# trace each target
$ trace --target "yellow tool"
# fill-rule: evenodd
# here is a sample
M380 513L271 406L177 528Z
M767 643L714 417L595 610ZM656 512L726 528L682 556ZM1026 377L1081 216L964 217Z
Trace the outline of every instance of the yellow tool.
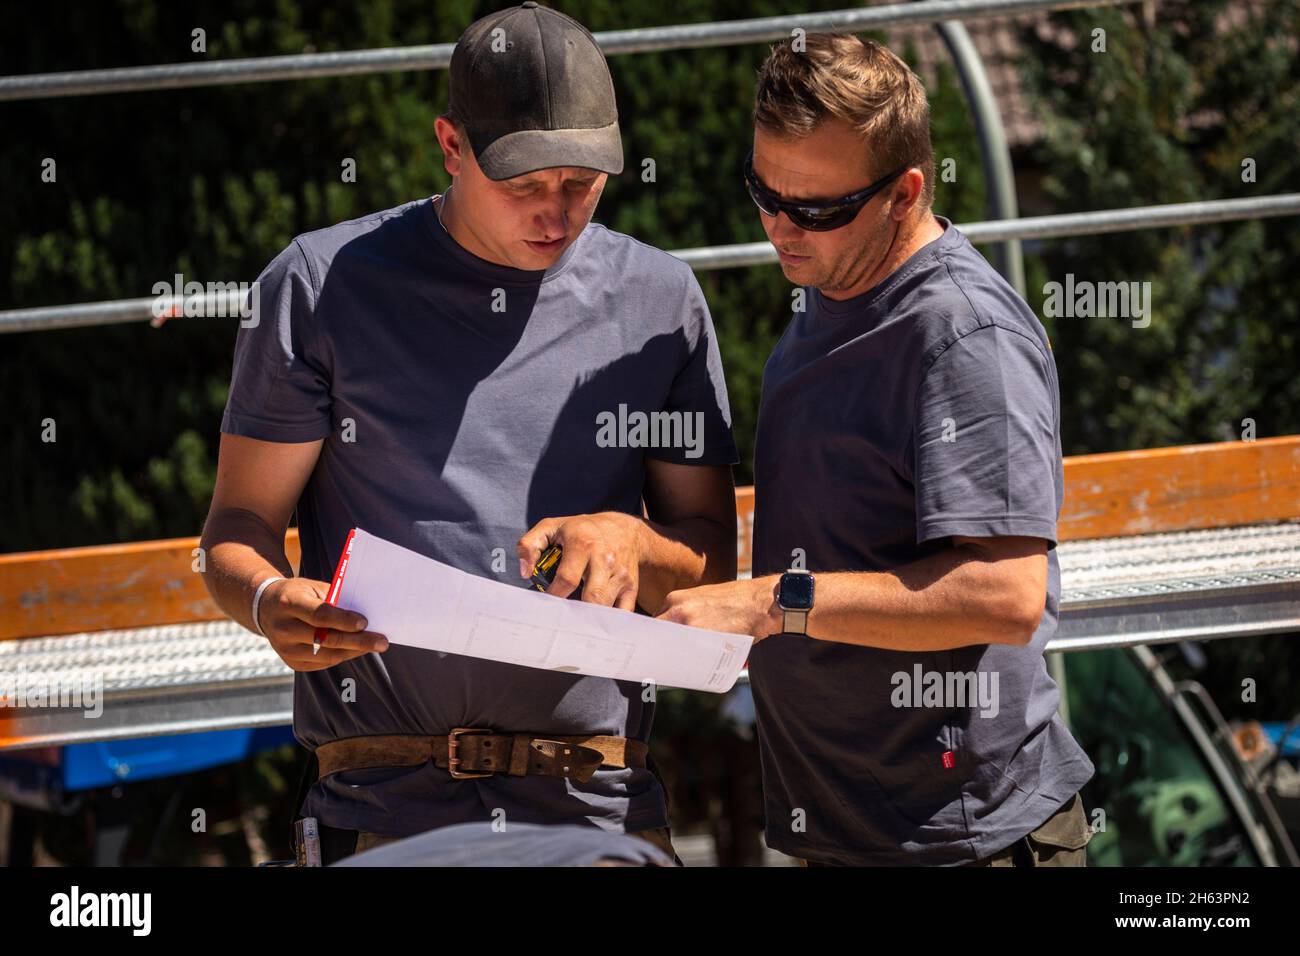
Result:
M542 555L535 566L530 578L531 585L535 590L545 593L553 581L558 565L562 557L562 548L558 545L551 545Z

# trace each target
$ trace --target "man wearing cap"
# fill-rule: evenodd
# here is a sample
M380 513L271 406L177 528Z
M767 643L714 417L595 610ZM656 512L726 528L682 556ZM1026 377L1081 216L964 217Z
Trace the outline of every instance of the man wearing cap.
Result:
M449 111L435 126L453 184L446 193L298 236L259 278L260 323L239 330L213 503L204 531L208 588L225 612L267 639L295 673L293 728L318 765L300 802L301 818L319 821L324 863L392 839L459 822L578 823L642 836L671 853L664 792L646 752L654 705L653 687L390 645L356 615L323 600L347 533L354 526L472 573L521 585L542 549L558 543L564 554L551 591L598 604L655 613L670 590L735 577L735 511L730 466L736 460L724 381L708 308L689 267L664 253L590 222L606 179L624 167L613 88L605 60L585 27L550 9L529 3L484 17L466 30L452 55ZM601 425L640 414L678 424L665 441ZM302 549L297 578L284 553L284 534L296 503ZM327 628L321 647L312 646L316 628Z
M753 579L670 594L664 619L758 637L749 661L763 772L768 846L817 865L1083 865L1090 831L1079 793L1095 769L1057 713L1060 691L1047 671L1043 653L1058 621L1060 578L1054 544L1063 491L1058 383L1047 335L1031 309L948 220L931 213L934 173L927 97L919 79L887 48L856 36L809 34L801 50L780 42L759 72L753 152L743 174L786 276L806 294L765 366L756 443Z

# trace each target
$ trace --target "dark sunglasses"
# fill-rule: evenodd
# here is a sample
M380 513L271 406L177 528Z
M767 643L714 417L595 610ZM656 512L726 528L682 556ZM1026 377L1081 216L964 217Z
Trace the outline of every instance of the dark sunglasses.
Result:
M791 202L781 199L758 180L753 168L753 153L752 149L745 160L744 177L750 196L763 214L773 217L784 211L794 225L807 231L828 231L840 228L853 221L868 201L909 169L909 165L900 168L862 190L828 202L815 204Z

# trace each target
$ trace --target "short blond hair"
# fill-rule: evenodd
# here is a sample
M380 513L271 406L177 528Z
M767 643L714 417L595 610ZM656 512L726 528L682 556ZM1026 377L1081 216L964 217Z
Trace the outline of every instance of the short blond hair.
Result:
M793 38L776 43L760 69L753 117L756 127L778 135L799 138L813 132L829 115L842 120L860 132L871 148L876 169L867 171L873 180L902 167L920 167L926 180L921 201L927 209L932 203L935 175L928 100L921 80L897 55L879 43L852 35L816 32L799 38L804 49L795 51Z

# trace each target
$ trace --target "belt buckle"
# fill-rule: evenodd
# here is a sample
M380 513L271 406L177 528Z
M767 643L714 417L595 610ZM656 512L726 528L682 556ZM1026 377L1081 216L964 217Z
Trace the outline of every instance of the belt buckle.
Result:
M491 734L492 730L488 728L456 727L448 735L448 769L450 776L454 779L473 779L490 777L494 773L471 773L458 770L461 760L458 754L459 736L466 734L477 734L482 735Z

